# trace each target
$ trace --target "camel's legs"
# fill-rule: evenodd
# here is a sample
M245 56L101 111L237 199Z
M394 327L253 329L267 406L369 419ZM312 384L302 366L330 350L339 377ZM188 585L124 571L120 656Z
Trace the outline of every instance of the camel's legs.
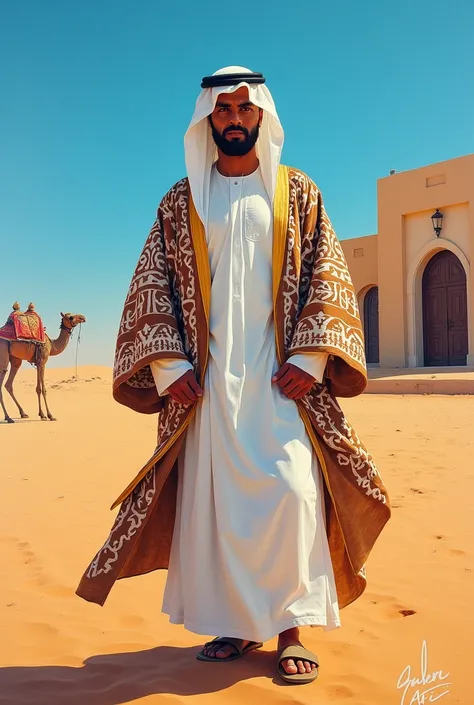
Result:
M0 403L4 413L5 420L9 423L14 423L13 419L10 417L8 413L3 400L2 389L4 379L6 375L7 371L8 368L4 368L0 370Z
M13 383L16 376L21 366L22 362L20 359L13 357L10 360L11 367L9 376L5 384L5 388L8 392L12 398L18 408L21 418L28 418L28 415L24 411L19 403L16 398L13 391Z
M42 365L38 368L38 372L41 385L41 389L45 404L46 408L47 415L50 421L54 421L56 420L51 413L48 406L47 399L47 395L45 383L45 365Z
M40 366L37 366L37 380L36 391L38 398L39 412L39 416L42 420L46 420L46 417L42 409L42 400L41 402L42 388L40 370Z

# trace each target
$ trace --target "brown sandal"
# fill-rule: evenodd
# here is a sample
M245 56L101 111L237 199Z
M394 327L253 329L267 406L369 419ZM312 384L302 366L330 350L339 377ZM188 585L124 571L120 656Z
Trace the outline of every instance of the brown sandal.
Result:
M215 662L227 662L235 660L243 656L250 651L263 647L263 642L256 642L250 641L244 648L242 645L244 640L237 638L224 638L216 637L215 639L205 644L202 650L198 653L196 657L198 660ZM204 649L210 645L221 646L231 646L238 651L224 658L212 657L205 654Z
M277 670L279 677L284 681L295 684L303 684L310 683L317 679L319 672L319 660L317 656L303 647L298 645L291 645L278 650ZM304 673L288 674L284 669L282 665L282 661L289 659L307 661L317 666L311 673Z

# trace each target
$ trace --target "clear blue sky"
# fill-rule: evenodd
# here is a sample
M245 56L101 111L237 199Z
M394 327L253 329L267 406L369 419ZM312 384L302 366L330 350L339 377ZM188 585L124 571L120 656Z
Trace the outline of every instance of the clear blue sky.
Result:
M203 76L229 64L239 64L265 73L286 133L284 162L305 170L319 185L340 239L376 232L376 180L394 169L405 170L474 152L474 3L470 0L335 1L302 0L298 3L261 0L257 3L164 2L159 0L24 0L17 2L0 1L0 259L0 319L6 318L15 299L24 307L33 299L51 335L58 330L60 309L86 314L79 355L80 363L112 364L116 332L129 280L163 194L184 174L183 138ZM74 363L73 346L51 363L63 367Z

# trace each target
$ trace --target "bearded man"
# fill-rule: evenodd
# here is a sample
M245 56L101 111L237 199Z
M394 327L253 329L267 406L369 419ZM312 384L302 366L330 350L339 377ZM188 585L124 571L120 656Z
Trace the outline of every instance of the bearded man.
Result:
M345 418L336 398L362 394L367 382L363 338L357 302L343 253L327 216L319 190L304 172L280 165L283 130L263 75L231 66L205 78L185 140L187 178L177 183L164 197L133 277L120 325L114 371L114 398L140 413L159 413L157 450L113 505L122 505L110 535L86 571L76 592L83 598L103 605L115 580L161 568L168 569L162 609L172 622L198 634L222 635L204 645L197 658L215 663L234 660L278 635L277 669L282 680L302 684L316 679L320 660L300 643L299 627L308 626L334 629L340 626L339 610L357 598L365 589L365 562L390 513L387 494L372 459Z

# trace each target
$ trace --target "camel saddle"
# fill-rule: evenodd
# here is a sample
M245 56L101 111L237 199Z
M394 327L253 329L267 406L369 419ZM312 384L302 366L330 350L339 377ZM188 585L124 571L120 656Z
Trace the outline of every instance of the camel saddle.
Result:
M0 328L0 339L11 341L41 343L45 343L46 339L44 326L40 317L34 310L29 310L23 313L19 311L15 310L9 316L5 325Z

